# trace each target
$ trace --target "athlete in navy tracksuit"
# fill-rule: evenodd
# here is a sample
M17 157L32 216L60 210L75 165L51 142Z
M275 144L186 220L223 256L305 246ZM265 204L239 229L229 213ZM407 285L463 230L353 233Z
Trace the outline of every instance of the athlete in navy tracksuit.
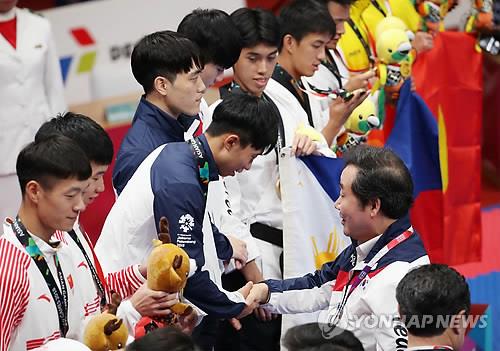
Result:
M241 292L226 292L221 287L220 267L217 252L229 256L232 251L230 245L216 249L213 231L217 231L205 209L209 182L219 180L219 176L226 176L248 169L255 158L264 152L273 150L277 139L278 121L274 107L268 102L258 98L241 94L227 99L216 108L212 124L205 134L187 142L166 144L155 149L142 163L127 184L108 215L96 247L96 252L102 259L101 263L105 271L113 271L132 262L143 262L152 250L152 241L157 235L159 218L167 217L173 242L184 249L189 256L194 273L188 280L183 296L210 315L219 318L235 317L244 309L245 302Z

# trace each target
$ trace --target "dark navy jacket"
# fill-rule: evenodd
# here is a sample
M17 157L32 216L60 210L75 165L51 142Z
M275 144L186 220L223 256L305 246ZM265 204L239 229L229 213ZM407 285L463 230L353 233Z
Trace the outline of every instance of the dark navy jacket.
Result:
M113 171L113 185L119 195L136 170L142 162L154 149L163 144L171 142L180 142L184 141L184 127L180 122L163 111L159 108L142 97L135 113L131 128L127 133L121 144Z

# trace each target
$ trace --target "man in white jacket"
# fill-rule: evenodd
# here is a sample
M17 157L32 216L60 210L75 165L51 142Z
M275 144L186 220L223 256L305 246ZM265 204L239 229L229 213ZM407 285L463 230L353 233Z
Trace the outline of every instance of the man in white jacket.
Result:
M343 220L344 232L354 241L334 261L324 264L320 270L302 277L283 280L269 280L254 286L246 302L254 300L264 303L264 307L275 313L298 313L324 310L318 322L327 323L323 330L324 337L333 337L337 326L351 331L360 339L366 351L393 350L402 350L407 348L407 332L399 317L396 299L396 287L401 279L414 267L428 264L429 260L420 237L411 226L408 212L413 201L413 183L409 171L400 158L389 149L359 145L344 155L346 165L342 173L340 182L341 192L335 206Z
M64 232L57 232L56 237L64 244L71 248L78 263L78 271L79 279L87 282L86 286L96 288L82 291L82 319L86 321L92 316L100 313L103 306L111 300L111 292L117 292L123 300L118 309L117 315L124 320L129 329L129 334L133 337L135 325L142 316L164 316L170 313L169 307L178 302L177 295L158 291L153 291L145 286L146 272L146 265L132 264L119 271L104 275L99 260L94 251L92 243L77 219L72 231ZM35 141L39 141L55 135L63 135L75 141L85 153L89 159L92 170L89 186L85 189L84 200L85 207L89 205L104 191L103 177L112 161L113 155L113 147L112 142L105 130L93 120L86 116L69 112L52 119L43 124L35 136ZM197 318L197 312L190 316L183 317L181 323L186 326L186 331L193 328Z
M56 52L50 24L47 20L24 9L15 8L17 1L0 2L0 103L1 107L0 112L0 170L0 218L14 216L21 202L15 171L16 158L21 149L32 140L39 126L51 116L64 112L66 107L59 61Z
M38 347L48 341L61 337L78 339L83 329L81 295L83 291L96 288L87 286L79 277L77 264L73 257L73 253L67 246L53 240L54 233L58 230L71 230L80 211L84 208L83 194L91 174L91 167L85 154L70 138L55 136L36 143L31 143L22 150L17 159L16 169L21 189L23 200L16 217L6 219L3 223L3 235L0 239L0 327L0 350L30 350Z

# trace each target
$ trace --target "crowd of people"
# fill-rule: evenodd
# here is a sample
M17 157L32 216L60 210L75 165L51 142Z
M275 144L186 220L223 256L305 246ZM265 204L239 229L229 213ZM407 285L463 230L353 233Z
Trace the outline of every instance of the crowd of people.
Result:
M316 155L335 146L336 138L354 109L369 97L369 88L377 78L376 71L369 68L362 73L351 73L338 47L350 19L352 0L293 0L277 15L262 9L240 8L229 15L218 9L196 9L181 20L176 32L168 30L147 34L135 45L131 58L132 74L144 90L131 125L116 155L107 132L90 117L64 110L60 78L54 72L49 23L15 7L16 1L0 2L0 42L28 61L18 73L0 58L1 90L18 96L11 86L33 80L34 96L20 102L2 93L5 108L0 112L3 160L0 169L1 194L19 194L20 207L11 209L16 197L0 199L3 228L0 244L0 350L77 350L91 318L109 309L117 294L121 299L115 315L127 327L129 338L126 350L279 350L282 345L289 350L459 350L463 342L470 308L470 294L464 277L448 266L431 264L419 235L412 227L409 214L413 201L413 177L404 163L391 149L360 145L348 149L343 156L345 163L340 179L340 194L332 211L338 211L346 235L353 241L335 260L304 276L283 280L283 210L279 185L279 153L288 152L297 157ZM147 260L165 216L172 242L186 251L190 262L189 276L183 292L151 290L147 284ZM117 197L94 247L78 218L104 190L103 177L115 157L113 184ZM16 26L24 25L24 15L40 25L43 54L21 53L23 36L16 37ZM193 306L173 326L146 331L146 336L135 338L142 317L161 320L169 317L180 300ZM281 336L281 315L322 311L317 323L295 326ZM232 68L233 80L219 88L220 98L209 106L203 97L206 89L221 81L225 70ZM432 35L418 31L413 43L417 53L432 48ZM318 87L325 87L337 97L317 101ZM370 325L367 320L388 318L385 324ZM28 125L16 123L25 118Z

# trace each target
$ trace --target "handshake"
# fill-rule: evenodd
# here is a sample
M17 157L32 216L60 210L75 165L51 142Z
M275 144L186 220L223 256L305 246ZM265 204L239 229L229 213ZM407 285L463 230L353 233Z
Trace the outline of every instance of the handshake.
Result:
M236 330L241 330L241 324L239 320L253 313L254 313L257 318L262 321L269 321L276 318L278 316L260 307L260 305L268 302L269 296L269 289L266 283L254 283L250 281L244 286L237 291L245 298L246 306L236 318L229 319L231 324Z

